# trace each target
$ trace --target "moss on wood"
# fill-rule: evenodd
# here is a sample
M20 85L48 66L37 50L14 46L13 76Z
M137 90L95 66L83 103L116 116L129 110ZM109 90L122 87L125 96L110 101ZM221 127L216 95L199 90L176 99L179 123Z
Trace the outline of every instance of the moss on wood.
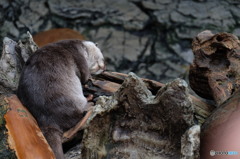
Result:
M7 130L5 126L5 121L4 116L8 110L9 108L8 109L8 104L4 99L4 95L0 95L0 158L3 159L15 159L17 158L13 150L10 149L8 142Z

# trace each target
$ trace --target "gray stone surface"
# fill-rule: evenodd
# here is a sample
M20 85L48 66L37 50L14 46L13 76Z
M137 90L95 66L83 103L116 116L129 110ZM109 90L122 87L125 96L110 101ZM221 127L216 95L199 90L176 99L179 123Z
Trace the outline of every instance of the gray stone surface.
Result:
M110 23L114 25L121 25L126 29L131 29L138 30L143 29L145 25L148 20L148 16L132 3L130 3L126 0L120 0L116 1L112 0L95 0L91 1L87 0L83 0L80 2L77 0L67 1L69 0L52 0L48 2L51 12L59 16L66 17L64 18L74 19L81 18L85 19L85 22L90 23L94 25L100 25Z
M173 0L93 0L70 0L72 1L64 0L14 0L15 1L0 0L0 40L7 36L17 41L27 30L34 34L38 32L53 28L65 27L75 29L82 33L87 39L98 42L106 58L108 70L127 73L131 70L140 76L157 80L164 82L169 81L176 77L185 77L189 64L192 60L191 45L192 38L202 31L207 29L216 32L229 32L240 36L239 25L240 27L240 1L230 0L213 0L209 1L197 0L181 0L177 1Z

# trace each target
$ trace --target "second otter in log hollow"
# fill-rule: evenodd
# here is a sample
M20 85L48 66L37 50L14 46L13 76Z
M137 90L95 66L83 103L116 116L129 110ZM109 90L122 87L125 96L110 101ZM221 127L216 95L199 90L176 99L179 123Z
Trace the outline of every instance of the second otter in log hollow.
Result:
M88 105L87 100L83 95L82 84L86 83L90 76L90 74L98 74L105 70L104 58L100 50L93 42L76 40L64 40L59 42L47 45L38 50L29 58L24 67L20 79L17 94L22 103L26 106L38 122L39 126L51 147L52 148L57 159L64 159L62 147L62 136L64 131L66 131L76 125L82 118L84 112L88 110L90 106Z

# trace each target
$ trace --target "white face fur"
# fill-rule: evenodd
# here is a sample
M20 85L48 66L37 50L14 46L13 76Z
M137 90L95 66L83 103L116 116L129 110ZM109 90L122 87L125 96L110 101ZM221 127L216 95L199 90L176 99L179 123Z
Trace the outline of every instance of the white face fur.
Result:
M90 41L83 41L83 43L87 49L86 48L86 53L85 57L86 57L91 74L99 74L105 70L105 67L104 58L101 51L96 45L96 44Z

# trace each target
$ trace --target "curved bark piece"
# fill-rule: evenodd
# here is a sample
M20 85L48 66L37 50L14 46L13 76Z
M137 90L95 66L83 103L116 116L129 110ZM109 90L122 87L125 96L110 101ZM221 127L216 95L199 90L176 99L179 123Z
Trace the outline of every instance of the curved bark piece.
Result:
M29 159L33 158L44 159L54 159L55 157L51 149L38 126L36 121L15 95L11 95L5 99L8 104L8 106L7 104L8 110L4 116L6 123L7 132L8 136L8 141L10 148L14 150L16 155L18 159Z
M228 33L219 33L214 35L209 31L204 31L199 34L194 39L192 43L192 48L195 58L193 63L190 68L189 79L190 85L195 92L202 97L209 99L214 99L217 104L219 105L227 99L239 88L240 84L240 71L239 67L240 59L240 42L236 36Z
M88 127L84 130L82 158L87 158L91 159L100 158L126 158L130 159L137 158L180 158L181 154L181 137L190 127L194 125L193 118L194 109L188 93L187 85L185 81L178 79L166 85L158 91L157 95L155 96L150 92L142 80L134 74L130 73L121 86L111 97L99 97L97 104L94 108L91 116L86 123Z
M47 159L45 158L51 159L55 158L53 153L50 147L47 142L38 126L36 121L24 106L20 102L16 95L10 95L6 96L1 94L0 99L0 125L1 131L0 158L12 159L16 158L21 159L32 158Z

